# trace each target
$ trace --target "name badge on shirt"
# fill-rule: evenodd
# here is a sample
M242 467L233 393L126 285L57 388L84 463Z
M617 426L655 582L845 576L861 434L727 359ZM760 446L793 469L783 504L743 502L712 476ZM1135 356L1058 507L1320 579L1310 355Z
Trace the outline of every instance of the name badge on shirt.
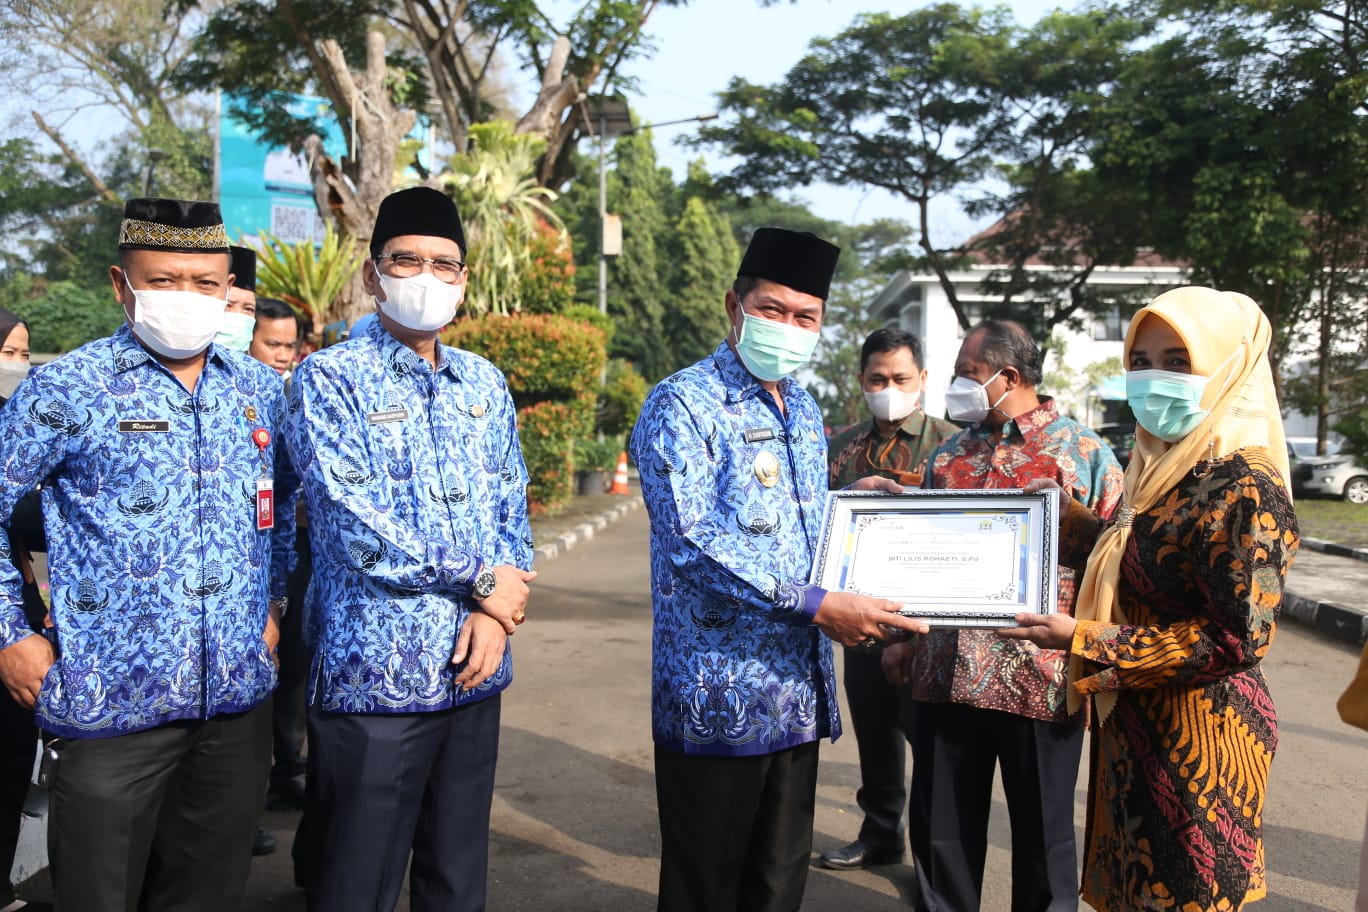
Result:
M771 428L753 428L743 430L744 438L747 443L753 443L771 440L775 439L775 431Z
M256 514L258 530L271 530L274 525L274 503L273 482L272 478L259 478L256 487Z
M380 424L406 420L409 416L407 408L394 408L392 409L372 412L367 415L368 424Z
M117 429L122 433L169 433L169 420L119 420Z

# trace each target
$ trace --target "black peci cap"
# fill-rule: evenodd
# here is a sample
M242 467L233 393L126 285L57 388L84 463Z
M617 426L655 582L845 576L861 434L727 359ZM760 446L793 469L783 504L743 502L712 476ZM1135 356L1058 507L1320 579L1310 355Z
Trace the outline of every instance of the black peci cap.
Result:
M828 296L840 248L809 232L798 232L776 227L763 227L755 230L738 270L738 277L746 276L764 279L825 300Z
M233 287L255 292L256 283L256 253L250 248L232 245L229 249L231 258L230 272L235 276Z
M136 198L126 202L120 229L118 249L143 249L195 253L230 252L219 205L211 202L153 198Z
M423 186L398 191L387 196L380 204L370 242L371 257L379 255L387 241L397 236L420 235L447 238L457 243L464 258L467 248L459 215L452 199L440 191Z

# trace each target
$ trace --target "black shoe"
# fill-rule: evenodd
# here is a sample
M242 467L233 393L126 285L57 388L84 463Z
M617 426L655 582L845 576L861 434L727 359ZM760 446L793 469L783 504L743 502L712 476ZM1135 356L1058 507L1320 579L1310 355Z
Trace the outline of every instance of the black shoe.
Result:
M274 835L264 828L259 826L253 838L252 851L253 856L263 856L273 853L278 848L278 840Z
M853 870L875 866L901 863L904 859L904 852L901 848L895 849L875 849L858 840L842 848L820 854L819 861L823 867L838 870Z
M268 810L302 810L305 805L306 789L304 775L299 775L272 784L268 790L266 806Z

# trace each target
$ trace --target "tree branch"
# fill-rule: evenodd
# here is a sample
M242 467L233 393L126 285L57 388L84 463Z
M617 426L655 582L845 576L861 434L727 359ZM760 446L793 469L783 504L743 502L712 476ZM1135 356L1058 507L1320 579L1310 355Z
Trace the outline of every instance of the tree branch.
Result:
M32 116L40 129L58 146L71 162L77 166L101 195L111 203L122 203L121 198L110 189L94 172L79 154L70 146L66 143L57 131L49 126L38 112L32 111Z

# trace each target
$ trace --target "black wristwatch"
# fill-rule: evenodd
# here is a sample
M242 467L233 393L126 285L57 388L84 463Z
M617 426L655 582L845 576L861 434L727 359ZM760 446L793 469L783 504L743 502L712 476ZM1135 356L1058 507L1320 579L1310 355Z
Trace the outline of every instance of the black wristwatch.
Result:
M492 569L487 566L480 570L473 581L472 594L475 599L482 600L493 594L496 586L496 578Z

